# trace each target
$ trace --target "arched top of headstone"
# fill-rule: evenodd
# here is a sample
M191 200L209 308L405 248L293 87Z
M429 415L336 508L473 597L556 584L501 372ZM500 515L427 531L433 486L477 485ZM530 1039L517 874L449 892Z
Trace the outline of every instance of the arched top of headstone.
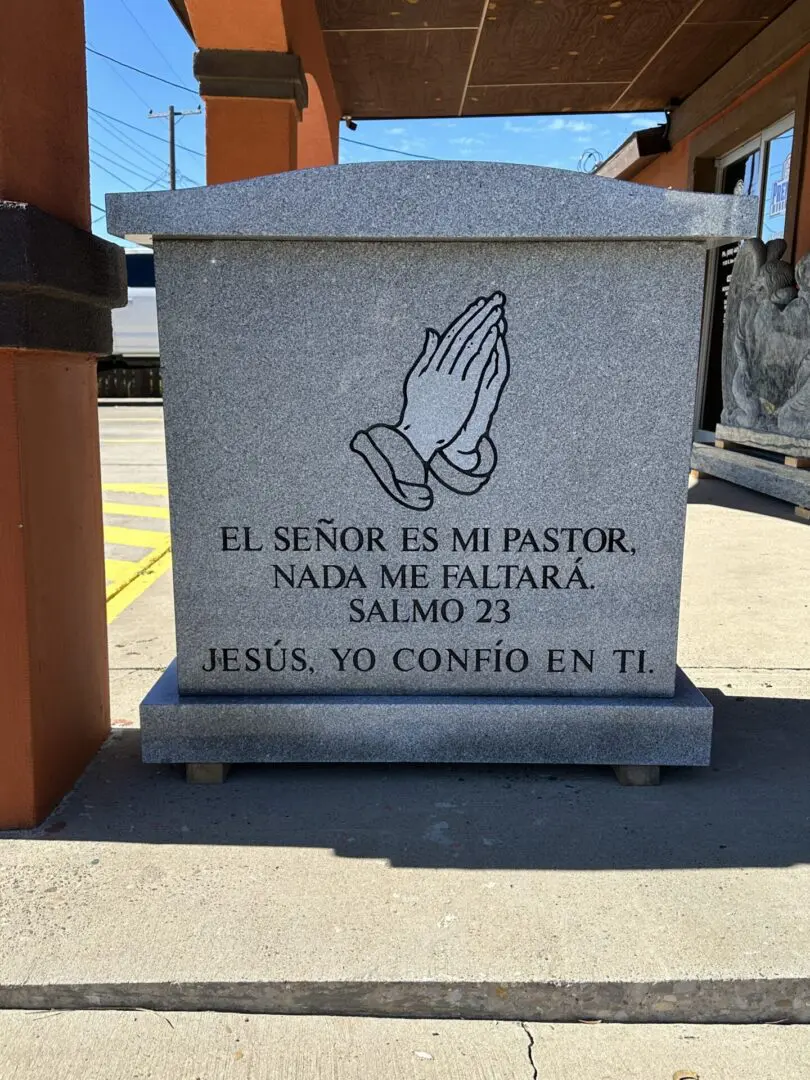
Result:
M723 241L756 233L756 198L675 191L545 167L483 162L375 162L309 169L220 185L171 191L107 195L109 233L145 244L162 237L204 238L395 240L598 240L642 239Z

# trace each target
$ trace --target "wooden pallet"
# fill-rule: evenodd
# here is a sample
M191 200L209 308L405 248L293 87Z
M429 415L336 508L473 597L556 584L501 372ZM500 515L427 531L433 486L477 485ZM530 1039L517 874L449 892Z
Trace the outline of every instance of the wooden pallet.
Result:
M768 453L782 459L782 463L786 466L802 470L810 470L810 457L798 456L781 453L775 449L768 448ZM748 444L732 441L725 439L715 438L714 445L718 449L750 454L752 449L765 449L762 447L754 447ZM810 508L794 505L794 515L801 520L810 522ZM690 478L697 480L710 477L710 474L703 473L697 469L690 469Z
M782 458L784 464L791 467L801 469L810 469L810 457L800 457L784 454L774 449L768 449L768 453L774 454L777 457ZM714 444L717 448L739 452L750 453L752 449L760 449L742 443L734 442L722 439L715 439Z

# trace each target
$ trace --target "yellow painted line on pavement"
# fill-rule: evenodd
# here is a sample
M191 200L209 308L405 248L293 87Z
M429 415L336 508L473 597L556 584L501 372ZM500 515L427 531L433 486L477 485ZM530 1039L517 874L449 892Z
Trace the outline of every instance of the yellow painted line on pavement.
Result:
M162 551L153 552L137 565L141 567L137 575L121 585L119 589L107 598L107 622L110 623L127 608L168 570L171 566L171 552L168 543Z
M105 543L145 548L155 548L164 547L169 541L169 533L165 532L146 530L116 526L104 525L104 539Z
M149 569L170 550L170 542L167 534L165 542L160 548L152 551L142 559L128 563L129 570L126 576L114 582L107 589L106 598L108 603L136 579ZM124 560L106 560L105 563L115 561L123 564Z
M111 502L103 502L103 513L113 515L139 517L168 520L170 511L167 507L138 504Z
M130 580L134 575L138 565L138 561L105 558L105 575L107 580L114 583L108 587L108 599L115 585L116 587L123 579Z
M102 484L103 491L149 495L168 496L168 485L164 483L113 482L107 482Z
M107 590L107 622L110 623L167 571L171 565L170 533L162 531L104 525L104 543L153 549L140 560L105 559L106 573L110 581ZM104 500L103 509L106 514L164 520L168 520L169 512L167 507ZM102 483L103 494L130 494L164 498L168 496L168 485L164 483L119 481ZM133 441L163 442L162 439Z

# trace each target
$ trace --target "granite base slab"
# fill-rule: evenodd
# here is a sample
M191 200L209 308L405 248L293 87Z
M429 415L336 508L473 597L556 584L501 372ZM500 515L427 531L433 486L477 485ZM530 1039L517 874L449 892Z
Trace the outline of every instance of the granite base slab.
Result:
M705 766L710 763L713 707L679 668L673 698L498 697L492 696L180 696L174 661L141 703L142 757L148 763L222 762L226 763L367 762L477 763L518 763Z
M716 438L730 443L768 451L794 457L810 457L810 438L805 438L778 433L718 424L715 433Z
M691 468L716 478L722 479L800 507L810 507L810 472L759 458L743 453L695 443L691 455Z

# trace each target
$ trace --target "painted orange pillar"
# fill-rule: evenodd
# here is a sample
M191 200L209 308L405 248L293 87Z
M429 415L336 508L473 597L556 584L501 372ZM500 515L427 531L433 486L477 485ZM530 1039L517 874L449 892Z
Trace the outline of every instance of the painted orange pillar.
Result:
M103 298L110 282L96 280L96 297L79 310L80 296L97 272L89 265L96 259L103 278L117 266L104 243L89 236L89 200L83 0L5 0L0 38L0 199L33 205L0 209L0 562L0 828L31 827L43 818L73 784L109 731L104 568L94 341L110 316ZM78 273L76 308L71 298L72 253L88 253L88 270Z
M299 128L298 168L302 168L337 164L339 157L339 127L342 111L337 95L326 50L324 37L314 0L281 0L290 49L301 57L309 90L309 100Z
M206 97L206 178L209 185L297 169L298 163L298 109L293 101L252 98Z
M199 50L194 64L206 105L207 182L212 184L337 162L339 111L314 0L232 0L225 6L218 0L187 0L187 9Z

